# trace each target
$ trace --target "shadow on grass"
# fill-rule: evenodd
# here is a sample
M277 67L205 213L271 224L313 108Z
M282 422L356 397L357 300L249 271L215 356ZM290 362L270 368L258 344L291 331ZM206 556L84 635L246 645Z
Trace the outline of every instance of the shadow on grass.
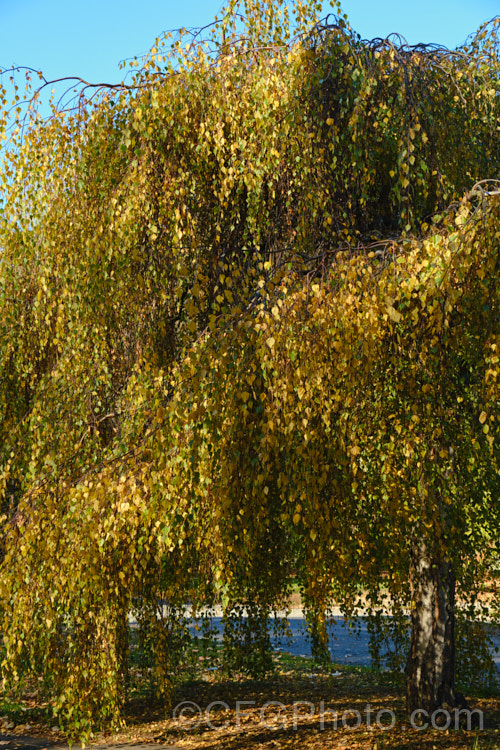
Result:
M412 727L406 714L402 674L373 673L365 669L339 671L333 674L303 673L284 674L267 681L239 680L198 680L178 686L174 698L174 708L180 705L186 709L185 714L174 719L163 710L150 706L143 716L137 706L129 705L128 721L130 730L139 738L146 731L150 740L165 744L179 742L201 750L248 750L256 748L307 748L313 750L328 748L358 748L362 750L389 748L396 750L460 750L467 748L486 750L500 747L500 693L470 697L471 707L483 712L485 729L469 731L451 726L448 730L428 728L422 729Z

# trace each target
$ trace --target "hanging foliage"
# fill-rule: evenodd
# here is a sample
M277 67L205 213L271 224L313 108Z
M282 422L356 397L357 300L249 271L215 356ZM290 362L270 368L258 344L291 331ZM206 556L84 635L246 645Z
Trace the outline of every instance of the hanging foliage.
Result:
M95 87L76 81L78 97L39 115L45 83L26 74L26 92L20 95L20 71L2 72L0 136L7 137L0 176L0 458L1 536L0 601L4 680L19 684L31 674L41 675L56 716L82 738L97 724L119 721L127 670L129 613L134 610L154 653L154 685L169 700L180 608L189 600L195 608L223 601L229 630L239 604L250 614L243 638L269 645L265 618L285 597L292 578L298 576L317 653L325 653L326 611L334 598L355 614L361 588L376 619L382 582L398 618L411 606L412 634L407 670L409 709L460 705L453 676L454 586L470 604L498 546L498 361L500 341L498 300L498 187L491 180L500 176L498 18L456 51L386 40L361 41L340 11L320 22L318 3L247 2L230 2L206 37L181 31L177 39L160 38L127 84ZM441 642L424 629L425 600L433 603ZM260 672L266 664L265 648L250 660ZM237 626L226 645L236 663ZM172 607L167 619L157 612L159 599ZM10 77L14 88L13 112L7 93Z

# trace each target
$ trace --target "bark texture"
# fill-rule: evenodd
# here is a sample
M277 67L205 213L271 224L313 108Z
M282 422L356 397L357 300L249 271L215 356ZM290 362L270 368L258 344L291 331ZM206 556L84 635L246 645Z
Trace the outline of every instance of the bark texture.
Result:
M424 542L413 545L412 558L411 582L412 588L411 643L406 669L407 685L407 706L410 713L417 710L422 710L431 714L438 709L452 710L456 708L466 708L465 698L455 690L455 620L454 616L455 590L455 579L449 562L442 559L437 555L430 554Z

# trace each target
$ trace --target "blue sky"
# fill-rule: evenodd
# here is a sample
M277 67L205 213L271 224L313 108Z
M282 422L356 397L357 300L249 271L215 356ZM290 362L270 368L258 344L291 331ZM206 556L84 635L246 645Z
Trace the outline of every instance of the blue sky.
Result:
M183 26L196 27L210 23L223 3L217 0L71 0L0 0L0 67L9 67L13 64L30 66L42 70L48 80L72 74L93 82L118 82L123 74L117 66L121 60L145 53L162 31ZM342 6L355 30L365 38L387 35L392 32L402 33L410 43L427 42L440 43L452 48L458 45L483 22L500 12L500 0L377 0L343 0Z

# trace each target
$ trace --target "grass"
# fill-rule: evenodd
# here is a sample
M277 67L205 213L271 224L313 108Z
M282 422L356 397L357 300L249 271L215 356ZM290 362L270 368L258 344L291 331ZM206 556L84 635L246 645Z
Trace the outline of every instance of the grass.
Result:
M226 675L220 667L220 649L205 657L195 645L189 661L192 670L188 679L178 683L175 689L174 706L187 701L195 703L202 720L194 722L173 719L172 714L148 698L148 681L133 693L125 708L125 726L120 733L112 735L100 734L95 741L101 743L159 743L194 750L278 750L286 748L376 750L391 748L395 750L461 750L467 748L478 750L500 749L500 690L468 695L471 706L484 712L484 730L420 729L410 727L405 709L403 674L387 672L378 673L367 667L332 665L327 670L305 657L295 656L284 651L274 654L274 673L266 680L249 680L242 674ZM45 736L48 731L45 709L30 692L17 702L4 698L0 705L0 716L8 716L17 724L15 732ZM379 711L383 712L378 725L374 719ZM390 729L386 722L394 716L394 725Z
M391 748L398 750L460 750L470 748L489 750L500 747L500 691L485 695L468 696L472 707L484 713L485 729L475 731L430 729L422 730L410 726L405 708L403 675L399 673L378 673L366 667L334 665L329 669L320 668L310 659L283 652L275 656L275 673L271 679L255 681L236 674L231 680L214 671L206 671L200 678L177 686L173 704L191 701L199 706L201 721L175 721L158 707L151 706L138 711L136 705L128 704L127 731L114 738L121 741L158 742L199 750L253 750L257 748L306 748L316 750L344 748L364 750ZM385 729L372 720L380 711L385 711L380 715L380 724L394 716L394 727ZM367 721L367 706L371 709L371 727ZM363 719L358 728L358 715Z

